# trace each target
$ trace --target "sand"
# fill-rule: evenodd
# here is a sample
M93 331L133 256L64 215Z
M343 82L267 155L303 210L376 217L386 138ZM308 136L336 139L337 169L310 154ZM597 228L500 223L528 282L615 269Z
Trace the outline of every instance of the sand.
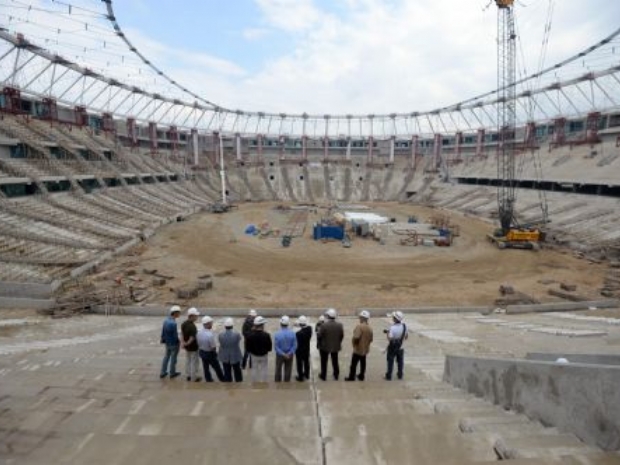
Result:
M558 288L559 282L577 283L577 294L597 299L606 266L575 257L570 250L499 250L485 238L494 225L454 212L449 212L452 222L460 226L461 234L451 247L401 246L398 237L390 237L385 246L374 240L354 237L352 248L345 248L338 241L324 242L312 240L312 224L328 213L326 209L311 210L303 236L294 238L290 247L283 247L279 237L260 238L243 234L247 225L268 222L273 229L285 228L290 214L276 210L277 203L246 203L226 214L196 214L185 221L167 225L145 243L140 252L116 260L105 266L99 285L110 285L112 274L136 269L134 287L146 287L149 297L145 302L167 303L177 301L174 289L193 284L199 275L212 274L214 287L196 298L182 303L208 307L275 308L298 307L335 307L345 314L361 307L396 307L456 305L494 305L500 284L507 284L543 302L559 300L547 294L548 288ZM371 211L405 222L410 214L424 221L439 211L428 208L394 203L369 204ZM144 268L157 269L159 273L174 276L161 289L150 286L151 278L141 272Z

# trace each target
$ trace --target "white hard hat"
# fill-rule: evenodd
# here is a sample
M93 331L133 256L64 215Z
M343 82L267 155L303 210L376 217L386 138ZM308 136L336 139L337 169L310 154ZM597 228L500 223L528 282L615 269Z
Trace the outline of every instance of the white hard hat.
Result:
M170 308L169 313L172 314L177 312L181 312L181 307L177 305L174 305Z
M565 358L561 357L556 360L555 363L562 364L567 364L570 362Z
M300 326L306 326L307 324L307 317L303 316L300 316L297 321Z
M370 313L366 310L362 310L359 315L361 318L368 319L370 318Z
M337 318L337 313L335 309L331 308L324 313L331 319L333 319Z
M254 322L253 322L255 326L261 326L265 324L266 323L266 319L265 318L261 316L257 316L254 320Z
M224 327L227 328L232 328L234 323L232 318L226 318L224 322Z
M256 317L257 315L257 311L254 309L250 309L248 315L252 317Z
M319 317L319 321L322 322L326 321L325 320L325 316L323 315L322 315Z
M290 318L287 315L283 315L280 320L280 324L283 326L288 326L290 322Z
M200 314L200 313L196 308L192 307L193 308L188 309L187 314L189 316L199 316Z
M204 316L201 321L203 325L205 325L213 322L213 319L209 316Z
M395 312L388 314L388 316L400 322L404 319L404 316L402 312L400 311L395 311Z

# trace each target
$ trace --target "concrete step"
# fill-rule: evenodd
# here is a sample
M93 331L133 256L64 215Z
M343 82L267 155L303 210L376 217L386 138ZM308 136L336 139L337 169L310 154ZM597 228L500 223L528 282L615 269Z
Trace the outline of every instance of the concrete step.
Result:
M205 465L212 464L267 465L293 463L317 465L322 463L321 445L319 439L271 435L265 430L264 434L253 437L251 441L246 438L201 437L198 441L195 436L176 436L168 438L148 435L137 436L96 434L92 433L49 438L44 449L35 449L25 457L14 454L17 463L25 465L38 465L49 464L52 457L54 465L73 465L77 464L104 465L118 464L149 465L181 462L185 465Z
M599 452L599 450L584 444L573 435L569 434L547 435L541 435L536 433L524 436L508 437L504 436L495 442L494 447L499 457L505 460L509 460L519 458L536 458L540 457L559 458L572 455L586 455Z

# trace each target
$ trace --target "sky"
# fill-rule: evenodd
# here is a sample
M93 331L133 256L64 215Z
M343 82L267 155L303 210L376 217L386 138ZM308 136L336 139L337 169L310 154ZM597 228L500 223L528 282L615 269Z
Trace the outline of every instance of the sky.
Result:
M155 64L173 78L203 97L227 108L269 112L325 114L371 114L430 110L451 104L496 88L496 6L488 0L118 0L113 3L117 21L134 45ZM516 0L516 15L520 41L519 68L531 74L537 70L550 5L554 5L545 66L578 52L615 30L620 13L620 2L605 0Z

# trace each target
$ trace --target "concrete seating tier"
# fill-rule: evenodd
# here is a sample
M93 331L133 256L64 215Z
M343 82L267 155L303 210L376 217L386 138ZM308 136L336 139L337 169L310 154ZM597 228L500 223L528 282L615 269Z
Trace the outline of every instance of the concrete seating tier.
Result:
M0 211L0 231L4 234L13 237L21 237L46 243L55 244L66 245L70 247L81 248L96 250L104 250L110 247L108 243L100 237L91 234L87 234L82 231L76 232L46 222L23 217L17 215L6 211Z
M106 222L105 217L89 216L77 214L55 206L54 204L45 201L40 197L30 197L7 200L1 203L0 208L7 209L15 214L32 218L37 219L69 229L87 233L95 234L112 243L119 241L125 240L136 235L137 231L121 227L117 224L113 224Z
M617 183L620 178L620 165L617 161L620 155L620 148L616 146L615 141L608 141L592 146L565 146L549 150L549 144L543 144L535 156L530 151L516 155L517 179L536 179L570 182L577 181L595 183ZM451 167L450 171L452 176L457 177L461 176L474 177L497 178L497 167L494 152L489 154L486 158L478 159L471 157L465 157L465 162Z
M130 211L124 210L112 210L86 202L85 199L99 197L97 192L92 194L87 194L82 197L78 197L70 194L57 194L50 197L49 201L61 208L80 216L97 219L98 222L104 222L114 228L138 233L142 229L151 223Z
M534 190L518 189L516 214L520 224L538 224L542 217L540 194L545 197L551 222L544 227L549 231L549 238L560 243L567 243L575 248L585 250L600 249L620 243L620 216L618 212L619 201L615 198L553 192L540 193ZM433 184L433 189L414 197L412 201L438 206L459 211L495 221L497 208L496 189L492 187L467 185L457 185L437 182ZM421 189L421 181L414 184Z
M406 341L405 380L381 381L385 363L379 340L368 356L367 380L363 382L321 381L317 378L318 353L312 344L311 379L306 382L252 384L247 380L238 384L185 382L184 378L159 380L158 369L162 349L158 341L161 319L138 317L104 317L90 316L58 322L42 322L28 326L29 340L5 340L0 347L0 378L3 388L0 406L4 416L0 431L0 453L8 463L48 464L52 457L55 464L146 464L174 460L190 465L221 464L256 465L282 463L329 465L404 463L476 465L496 463L498 459L516 458L515 465L609 465L619 463L617 454L603 452L578 440L574 435L541 424L480 399L441 381L445 350L468 349L458 344L446 344L415 336ZM342 377L347 373L350 348L341 353ZM355 321L344 319L346 335L350 335ZM449 324L456 326L464 321L448 315ZM272 379L274 358L270 356L270 375ZM179 369L183 367L184 353L180 354Z

